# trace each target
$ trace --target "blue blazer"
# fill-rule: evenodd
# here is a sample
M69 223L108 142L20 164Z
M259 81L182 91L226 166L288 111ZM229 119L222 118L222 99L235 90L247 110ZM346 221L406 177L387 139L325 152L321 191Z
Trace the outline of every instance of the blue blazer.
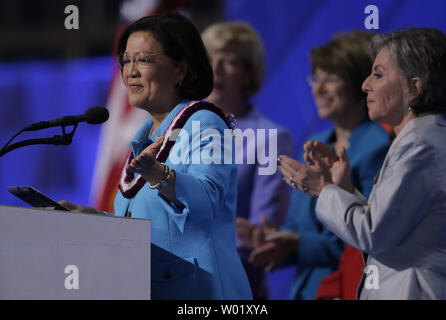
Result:
M132 199L126 199L119 191L114 202L115 215L123 217L128 210L132 213L132 218L142 218L151 220L151 285L151 299L252 299L251 289L236 249L235 238L235 218L237 194L237 168L234 160L231 164L224 164L224 151L233 147L233 138L226 144L221 141L220 164L216 163L205 164L208 159L215 158L218 153L214 147L218 140L211 133L218 133L224 138L224 130L228 128L224 121L215 113L207 110L201 110L194 113L185 124L165 163L175 171L175 190L177 198L186 206L181 211L161 197L157 190L151 190L146 183ZM153 124L151 118L141 127L130 144L132 151L136 156L155 140L156 135L162 135L176 114L189 101L184 101L173 109L150 138L147 138Z
M288 266L292 265L296 267L296 272L291 289L290 298L310 300L315 299L318 287L322 279L334 271L338 266L339 260L345 246L344 242L331 232L317 219L315 208L317 199L309 196L298 190L293 190L291 197L288 213L287 222L281 229L297 232L299 236L298 252L287 259L283 266ZM389 134L377 123L373 123L367 118L353 131L349 138L349 147L346 151L351 167L351 180L353 185L364 194L368 195L372 188L375 175L381 166L389 146ZM334 130L329 130L310 138L310 140L317 140L331 146L334 139ZM302 156L300 161L304 162Z

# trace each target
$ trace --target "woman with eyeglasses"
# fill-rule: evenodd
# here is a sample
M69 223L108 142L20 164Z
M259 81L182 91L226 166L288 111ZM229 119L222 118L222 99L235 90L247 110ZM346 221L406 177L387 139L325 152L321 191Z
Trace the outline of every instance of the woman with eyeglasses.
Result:
M362 83L367 76L372 64L368 51L368 44L373 34L365 32L356 31L336 35L325 45L314 47L311 51L310 56L312 75L308 78L319 117L333 123L333 128L315 135L310 139L321 141L338 151L345 149L351 160L351 175L353 183L361 192L368 194L372 187L374 177L382 163L389 144L389 135L379 124L371 122L368 117L365 96L361 89ZM280 230L265 228L266 237L264 244L256 248L251 254L250 259L255 265L265 265L268 271L276 268L294 266L296 270L291 289L290 299L315 299L318 287L322 279L335 270L345 246L344 242L326 228L317 219L315 213L316 199L298 190L292 190L287 222ZM293 185L293 181L286 182Z
M115 216L150 219L151 223L151 299L251 299L252 295L247 277L237 252L235 241L235 226L237 169L235 161L225 161L224 154L232 154L232 141L223 140L225 130L230 128L230 124L221 110L211 103L199 101L209 95L213 87L213 72L199 33L188 19L179 14L170 13L145 17L129 25L120 37L118 45L118 61L124 83L127 88L130 105L148 111L148 118L130 143L131 152L126 165L123 169L119 190L114 203ZM74 212L98 212L97 210L61 201Z

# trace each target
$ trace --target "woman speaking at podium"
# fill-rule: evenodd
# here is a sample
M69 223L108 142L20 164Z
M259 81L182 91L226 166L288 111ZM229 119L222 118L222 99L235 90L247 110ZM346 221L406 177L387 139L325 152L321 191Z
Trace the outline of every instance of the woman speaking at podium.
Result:
M147 111L150 116L134 137L130 144L131 152L122 174L120 187L114 203L115 215L151 220L151 286L152 299L252 299L251 290L235 246L236 175L237 171L235 162L226 160L234 141L222 143L224 135L230 124L220 109L210 103L200 100L209 95L213 86L213 75L207 54L199 33L188 19L179 14L169 13L145 17L128 26L121 36L118 45L118 60L123 80L128 90L129 104ZM95 209L60 201L72 211L103 213Z

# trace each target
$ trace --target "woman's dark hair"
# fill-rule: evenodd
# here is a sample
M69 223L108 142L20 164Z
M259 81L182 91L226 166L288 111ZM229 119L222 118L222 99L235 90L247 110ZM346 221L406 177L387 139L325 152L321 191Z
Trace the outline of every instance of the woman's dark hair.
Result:
M432 28L413 28L405 30L399 30L382 35L378 35L374 37L371 44L372 54L374 59L382 48L386 48L393 62L407 80L418 76L422 82L422 88L420 94L410 106L412 111L416 115L427 112L441 112L446 111L446 36L442 31Z
M132 33L140 31L149 31L161 45L163 53L171 59L175 65L183 63L187 66L187 74L182 83L178 88L180 97L195 100L199 100L208 96L211 92L213 88L213 73L206 50L204 46L199 33L189 19L177 13L165 13L141 18L128 26L119 38L117 51L118 55L123 54L126 49L128 39Z
M318 67L326 72L335 74L342 78L353 91L357 99L364 101L364 107L365 105L366 94L361 89L362 84L369 74L372 67L372 61L369 50L369 44L375 33L357 30L349 32L336 34L331 38L329 42L324 45L312 48L310 55L310 60L313 74Z

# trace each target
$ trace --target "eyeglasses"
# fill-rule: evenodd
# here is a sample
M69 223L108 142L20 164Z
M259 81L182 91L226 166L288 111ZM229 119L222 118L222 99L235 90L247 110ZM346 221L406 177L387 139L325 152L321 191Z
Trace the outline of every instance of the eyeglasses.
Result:
M118 65L121 69L123 69L129 66L130 62L132 62L137 66L142 68L146 68L151 65L155 63L155 61L154 57L161 54L156 53L152 53L140 52L135 55L133 59L132 59L130 55L126 54L121 54L116 57Z
M343 79L338 76L333 74L330 74L325 77L321 78L317 76L314 74L307 76L307 81L311 88L312 86L312 89L315 85L319 83L332 84L336 83L342 80Z

